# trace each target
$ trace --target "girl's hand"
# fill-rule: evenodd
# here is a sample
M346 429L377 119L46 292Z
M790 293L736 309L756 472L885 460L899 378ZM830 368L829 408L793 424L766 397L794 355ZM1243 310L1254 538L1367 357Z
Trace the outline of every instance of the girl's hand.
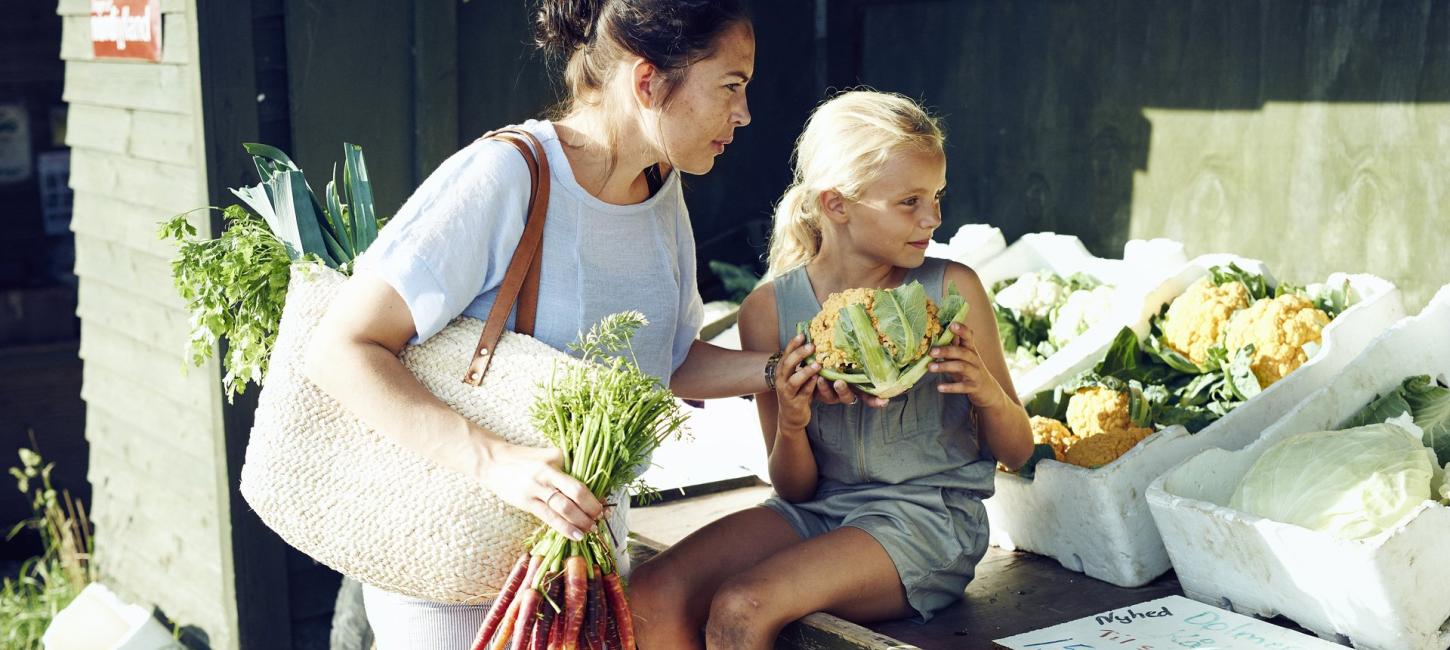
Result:
M776 395L778 403L777 420L777 431L802 432L811 418L811 402L816 389L817 374L820 369L819 363L800 365L814 352L814 346L806 342L804 336L798 335L789 342L776 368Z
M538 448L499 442L492 451L492 457L480 480L503 501L514 507L532 514L550 527L571 539L582 540L585 532L592 530L597 520L603 516L603 507L597 498L580 482L562 471L562 452L555 447Z
M846 381L838 380L832 382L823 377L817 377L815 381L816 387L815 399L826 404L840 404L851 405L861 401L874 408L881 408L887 404L888 400L855 390Z
M939 390L944 393L966 394L976 407L988 409L997 408L1011 401L995 378L988 371L975 345L971 330L963 324L954 323L949 326L955 337L954 343L934 348L929 352L936 361L930 364L929 370L946 375L952 382L939 384Z

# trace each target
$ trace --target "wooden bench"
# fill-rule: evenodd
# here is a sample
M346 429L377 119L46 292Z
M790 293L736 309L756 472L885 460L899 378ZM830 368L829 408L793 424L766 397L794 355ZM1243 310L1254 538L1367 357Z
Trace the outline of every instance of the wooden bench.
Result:
M965 598L937 615L931 622L925 624L904 620L864 627L824 613L813 614L784 628L775 646L781 650L985 650L995 647L993 640L1061 623L1115 608L1182 592L1172 572L1141 588L1124 589L1064 569L1054 560L1025 553L1008 552L993 548L977 567L977 575L967 589ZM636 535L630 549L635 565L657 554L664 545Z

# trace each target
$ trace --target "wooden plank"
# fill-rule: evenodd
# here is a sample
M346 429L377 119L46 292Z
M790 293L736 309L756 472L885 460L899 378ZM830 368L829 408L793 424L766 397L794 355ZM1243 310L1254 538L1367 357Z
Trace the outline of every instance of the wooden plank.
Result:
M75 192L91 192L158 209L163 214L157 221L174 214L206 206L196 167L143 160L128 156L85 149L72 150L71 162L70 185Z
M131 135L132 111L120 108L74 104L69 107L67 113L65 142L67 146L117 154L124 154L128 152Z
M254 20L265 26L279 26L275 17L286 14L280 0L231 0L197 4L196 26L204 140L202 144L209 204L223 206L235 201L225 189L255 182L250 160L239 151L237 143L262 141L290 149L286 83L291 71L259 70L259 62L271 59L273 67L287 62L283 39L254 32ZM241 647L289 650L293 647L290 595L285 559L291 549L254 514L241 497L237 488L256 401L255 389L231 402L222 402L221 444L216 447L220 465L226 468L226 485L231 486L222 503L227 514L222 543L229 545L230 573L235 604L235 643ZM280 121L273 124L278 132L261 132L259 124L261 110L272 110ZM267 93L270 86L259 89L258 78L279 82L279 92ZM220 233L224 225L215 213L208 233Z
M87 363L97 363L145 382L168 394L177 395L179 400L186 400L198 395L207 395L217 389L214 380L202 372L182 373L183 362L175 352L152 347L106 327L89 321L83 321L80 355Z
M186 486L190 489L211 484L219 470L197 447L202 446L188 443L208 439L207 429L189 431L179 426L156 421L144 425L133 422L132 417L119 415L92 402L89 406L86 426L93 462L106 462L105 472L128 476L130 480L164 484L168 486ZM176 525L189 525L189 522L178 521Z
M192 117L178 114L146 111L135 111L133 118L133 126L128 153L136 158L193 167L198 163L198 150L196 146L196 123Z
M161 240L158 235L160 224L173 216L168 210L135 204L125 200L91 192L82 192L74 194L71 230L79 234L119 245L131 251L170 262L177 255L177 244L170 240ZM210 229L210 216L206 210L188 212L187 220L202 234Z
M196 161L194 123L189 115L76 104L70 107L67 117L66 144L74 149L83 149L184 166L194 165Z
M459 147L459 132L458 71L459 65L457 3L415 3L412 40L415 54L413 58L414 98L413 119L417 132L412 173L414 179L420 182Z
M79 103L187 114L193 112L195 70L192 66L146 64L103 61L70 61L66 64L64 100L69 103Z
M80 397L91 407L103 410L118 420L130 423L140 431L203 431L214 426L210 395L187 397L163 394L144 381L98 363L84 365ZM213 463L208 439L196 444L179 444L174 437L165 437L166 444L176 448L178 452L193 456L197 462ZM144 404L146 408L134 408L139 404Z
M128 287L139 294L149 296L159 302L173 301L177 307L183 306L174 290L169 259L149 255L128 248L120 244L78 233L75 237L76 257L75 274L82 278L107 278L108 283Z
M91 14L90 0L58 0L57 14L63 16L78 16L87 17ZM187 0L162 0L160 7L162 14L185 13L189 8Z
M188 17L183 13L162 13L162 56L160 64L181 65L191 63L191 36L188 29ZM96 61L93 44L91 38L89 14L79 15L62 15L63 26L60 57L66 61ZM115 61L119 64L138 65L148 64L128 61Z
M97 278L87 278L80 285L78 315L83 319L103 324L107 329L121 333L154 349L173 351L167 358L189 359L188 349L191 331L190 313L169 304L161 304L118 287L110 286ZM193 372L205 372L202 368Z

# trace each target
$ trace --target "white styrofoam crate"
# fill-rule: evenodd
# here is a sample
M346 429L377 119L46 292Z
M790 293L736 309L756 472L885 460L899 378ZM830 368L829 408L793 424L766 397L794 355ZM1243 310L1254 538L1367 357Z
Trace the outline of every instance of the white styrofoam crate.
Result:
M1114 337L1121 328L1137 320L1145 295L1184 262L1182 245L1172 240L1130 241L1124 249L1134 253L1132 260L1105 259L1091 255L1077 237L1047 232L1025 235L977 271L983 285L989 288L997 282L1032 272L1047 270L1062 276L1082 273L1114 288L1112 311L1030 371L1013 377L1014 390L1025 398L1053 385L1054 378L1074 374L1094 364L1109 348Z
M1226 506L1242 477L1257 458L1273 444L1297 433L1333 429L1377 396L1393 390L1408 376L1427 374L1443 380L1450 374L1450 285L1445 286L1419 316L1402 320L1370 345L1335 378L1263 432L1259 440L1238 451L1206 450L1153 481L1146 496L1185 594L1203 602L1263 617L1285 616L1324 637L1380 650L1441 650L1450 646L1450 507L1427 501L1398 528L1367 539L1353 541L1233 510Z
M1399 291L1391 283L1373 276L1334 274L1328 280L1335 285L1348 280L1359 301L1324 328L1321 349L1297 370L1194 435L1179 425L1154 433L1111 464L1092 470L1047 459L1037 464L1034 480L1002 472L997 473L995 495L984 502L989 515L992 543L1006 549L1020 549L1052 557L1066 568L1124 587L1142 586L1171 568L1169 559L1143 496L1151 480L1188 457L1209 448L1237 449L1250 443L1267 426L1345 367L1372 339L1405 315ZM1215 265L1237 262L1243 269L1268 274L1260 262L1225 255L1206 255L1195 259L1146 294L1133 329L1142 337L1148 333L1152 316ZM1099 356L1065 369L1043 385L1051 388L1100 360Z
M934 240L929 243L927 255L952 260L973 268L978 268L1003 251L1006 247L1005 239L1000 229L986 224L967 224L960 227L945 244Z

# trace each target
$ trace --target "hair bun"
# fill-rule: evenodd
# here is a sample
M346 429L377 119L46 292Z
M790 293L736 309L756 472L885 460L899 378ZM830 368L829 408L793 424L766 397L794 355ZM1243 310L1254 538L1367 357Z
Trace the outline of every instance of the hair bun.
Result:
M535 21L535 44L548 55L566 58L589 41L606 0L541 0Z

